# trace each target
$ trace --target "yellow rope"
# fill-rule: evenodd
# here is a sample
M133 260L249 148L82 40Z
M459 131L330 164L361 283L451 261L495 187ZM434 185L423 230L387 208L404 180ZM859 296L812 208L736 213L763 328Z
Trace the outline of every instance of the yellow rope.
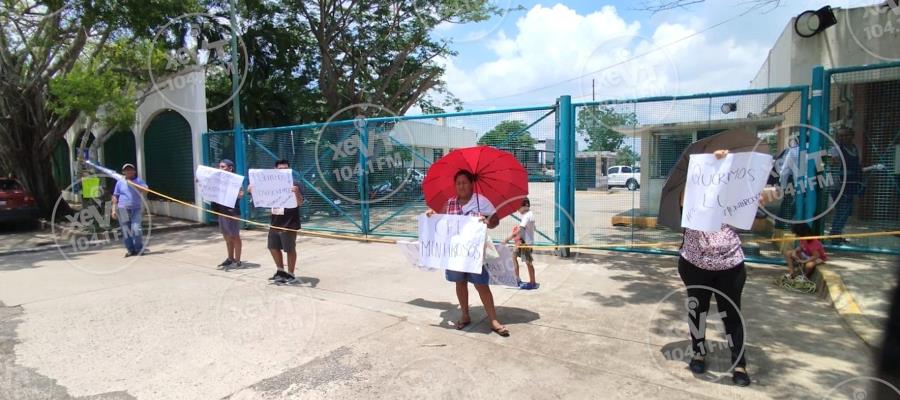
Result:
M274 226L267 224L224 214L203 208L194 204L183 201L126 180L131 185L140 190L179 204L219 216L253 225L279 230L299 233L304 235L317 237L379 243L396 244L397 240L345 234L337 234L311 231L302 229L293 229ZM671 241L667 242L637 243L616 245L612 244L600 245L517 245L516 248L549 249L592 249L615 248L634 248L657 247L680 245L682 241ZM753 243L769 243L802 240L885 236L900 235L900 231L881 231L883 232L856 233L833 235L824 235L801 237L789 237L766 239L751 239L746 242Z

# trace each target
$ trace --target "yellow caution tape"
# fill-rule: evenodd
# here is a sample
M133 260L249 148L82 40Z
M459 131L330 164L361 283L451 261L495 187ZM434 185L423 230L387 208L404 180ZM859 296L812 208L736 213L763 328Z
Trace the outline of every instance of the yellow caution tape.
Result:
M130 181L126 181L131 185L140 190L160 197L173 202L219 216L253 225L279 230L299 233L304 235L317 237L379 243L396 244L397 240L355 235L327 233L300 229L293 229L274 226L268 224L240 218L205 209L194 204L183 201L153 190L136 184ZM516 248L549 249L561 249L565 248L572 249L637 248L672 246L681 245L681 241L623 244L585 245L517 245ZM856 233L833 235L824 235L801 237L792 236L779 238L765 239L752 239L745 241L752 243L768 243L818 239L853 238L900 235L900 231L881 231L883 232Z

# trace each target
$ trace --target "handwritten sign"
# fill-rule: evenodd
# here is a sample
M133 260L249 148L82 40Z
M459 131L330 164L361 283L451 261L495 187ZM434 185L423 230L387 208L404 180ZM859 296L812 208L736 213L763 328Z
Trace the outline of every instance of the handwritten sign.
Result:
M207 202L216 203L229 207L234 207L239 193L243 184L244 178L243 176L219 169L199 165L195 173L202 199Z
M682 227L702 231L719 231L723 223L741 229L751 229L758 207L759 196L766 183L767 178L772 168L773 160L771 155L753 152L730 154L718 161L713 154L696 154L690 155L682 214Z
M468 216L436 214L430 217L423 215L418 216L420 251L420 262L422 266L430 268L438 268L478 274L482 272L486 231L486 225L474 217Z
M295 208L298 206L296 196L292 189L294 184L291 169L249 169L249 175L250 183L253 187L252 193L254 206L258 207L277 208Z
M518 287L518 281L515 275L512 251L508 247L497 244L493 244L500 255L496 261L485 264L485 268L489 271L489 285L498 285L514 287ZM409 263L416 269L422 271L433 271L440 270L440 268L432 268L423 266L420 261L421 246L419 241L397 241L396 245L404 255Z
M498 244L493 244L499 254L498 258L491 262L486 263L485 266L489 273L489 285L498 285L514 287L518 287L518 280L515 274L515 267L513 259L513 254L510 248L506 246Z

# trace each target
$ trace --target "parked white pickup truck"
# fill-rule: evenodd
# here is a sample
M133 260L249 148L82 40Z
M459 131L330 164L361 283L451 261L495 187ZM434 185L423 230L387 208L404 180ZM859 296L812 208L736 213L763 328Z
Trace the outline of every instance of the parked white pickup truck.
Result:
M609 188L618 186L622 186L632 191L637 190L640 186L640 182L641 178L640 173L640 167L618 166L612 166L607 170L608 186Z

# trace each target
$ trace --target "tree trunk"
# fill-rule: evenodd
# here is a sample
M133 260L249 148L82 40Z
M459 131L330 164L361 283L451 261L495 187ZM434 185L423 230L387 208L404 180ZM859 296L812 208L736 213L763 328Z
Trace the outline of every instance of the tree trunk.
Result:
M15 99L4 98L6 107L13 106L0 111L6 111L10 117L7 124L0 131L0 155L9 171L15 175L35 199L42 218L51 219L55 206L57 217L74 213L69 204L62 200L57 207L56 203L62 194L53 177L52 149L58 140L63 140L62 135L53 132L64 132L76 119L68 115L54 119L52 127L47 126L48 120L41 96L30 96L21 94ZM7 91L4 96L11 94Z
M56 218L73 213L73 211L66 201L61 201L57 207L57 201L61 196L61 192L56 183L53 175L52 156L44 156L38 151L27 152L19 151L10 151L11 149L4 147L0 149L0 157L9 160L8 164L13 174L19 179L34 198L40 210L41 217L50 220L56 206ZM36 148L42 136L34 132L14 132L24 144L30 144L29 148Z

